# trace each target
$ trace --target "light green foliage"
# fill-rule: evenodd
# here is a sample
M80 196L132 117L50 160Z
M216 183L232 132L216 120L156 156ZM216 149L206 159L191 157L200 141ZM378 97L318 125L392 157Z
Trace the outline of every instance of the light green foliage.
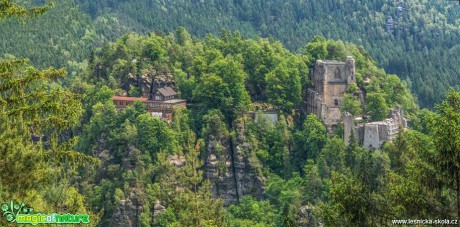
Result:
M140 97L142 96L140 88L137 88L132 85L130 85L129 94L130 97Z
M84 115L83 119L89 120L89 119L92 115L92 109L95 104L99 102L101 103L105 103L111 101L112 97L114 96L114 92L108 87L104 85L105 86L99 87L95 86L86 91L84 95L83 101Z
M82 135L79 138L77 145L77 150L81 151L87 154L92 154L93 147L97 144L97 142L101 136L101 134L105 134L109 133L107 129L114 127L117 115L115 107L111 101L110 101L104 105L100 102L93 106L92 111L93 115L87 125L83 129Z
M207 139L208 136L212 135L216 136L217 135L222 137L230 135L229 134L229 133L226 125L224 121L224 117L222 113L218 110L210 110L203 118L204 125L202 130L202 134L203 138Z
M293 68L289 69L285 64L279 64L274 70L267 74L265 78L267 87L266 94L268 98L268 102L278 106L287 113L291 112L293 108L297 106L301 99L301 89L302 87L299 72L297 68Z
M295 166L299 168L303 167L307 159L315 159L323 148L326 143L328 138L325 126L324 126L314 114L308 115L303 124L301 130L297 131L294 135L294 160Z
M321 34L325 37L324 42L309 46L308 51L312 53L312 63L319 58L342 59L349 49L346 42L352 42L367 49L370 53L360 59L360 63L372 56L389 73L396 73L406 81L411 81L413 89L424 107L433 106L434 101L441 99L438 91L443 91L456 84L458 67L455 63L457 59L459 29L458 13L450 2L442 1L431 2L417 1L406 1L400 12L398 8L399 1L381 3L356 1L340 2L338 6L329 2L325 4L318 0L311 2L288 0L281 6L275 1L229 1L231 0L192 3L182 0L152 4L146 0L140 0L136 2L121 2L109 0L63 0L58 2L42 16L28 22L24 28L17 29L18 21L8 20L0 30L1 48L4 52L23 57L29 56L35 66L63 66L78 62L89 56L92 50L108 40L113 41L127 31L150 32L161 35L176 31L178 43L183 46L191 46L193 42L191 36L204 37L209 33L217 34L223 29L234 30L239 28L238 37L272 37L280 41L291 51L298 50L305 46L305 40L322 40L316 36ZM249 48L238 39L227 33L221 32L226 38L221 46L223 55L233 54ZM164 54L163 48L167 43L149 41L141 52L155 60ZM391 34L385 30L386 19L390 15L397 24ZM183 59L182 70L186 69L192 61L188 61L193 55L185 53L176 55ZM248 76L261 80L266 72L265 65ZM264 96L256 85L250 90L250 95ZM29 12L19 8L10 12ZM344 41L325 41L325 39L340 39ZM366 74L358 72L358 79ZM25 1L21 1L29 6L34 4ZM182 48L173 48L181 53ZM32 37L23 35L33 33ZM4 0L3 4L12 2ZM184 30L192 31L191 35ZM274 68L267 67L269 72ZM255 54L262 56L261 52Z
M1 163L3 167L0 171L0 178L1 200L27 201L29 205L44 212L49 212L52 206L56 212L76 212L93 214L86 210L83 203L84 197L72 186L68 185L69 179L73 179L76 167L85 167L97 164L98 160L74 151L75 139L70 136L63 136L63 132L68 130L76 124L81 116L82 106L79 97L56 84L55 80L67 73L64 69L56 70L52 68L41 71L26 64L27 60L20 59L6 61L0 60L0 101L1 105L0 116L0 153L3 157ZM6 0L1 0L0 5L0 16L3 20L5 17L16 16L22 19L42 14L50 5L28 9ZM52 195L55 191L60 191L59 196ZM7 224L3 218L0 222L3 226ZM96 221L98 216L94 215Z
M368 93L366 96L367 103L366 108L367 113L369 114L372 121L378 121L386 119L388 115L389 108L386 102L385 98L385 94L381 93L373 92L372 93Z
M12 200L26 201L27 197L33 206L46 210L51 207L60 212L64 206L64 211L73 212L86 212L83 202L83 198L74 187L69 187L66 183L77 167L97 164L98 160L80 153L73 150L75 140L66 136L58 141L59 134L77 124L82 112L82 106L77 96L54 83L55 79L65 74L65 70L48 69L41 71L27 65L25 60L0 61L0 74L2 74L0 85L0 101L2 105L0 115L0 152L3 158L1 163L4 167L0 172L2 180L0 184L2 191L1 200ZM58 189L58 182L61 186L62 197L48 196L54 189ZM39 138L36 142L31 141L32 136ZM43 188L52 189L47 191Z
M244 86L246 79L246 75L241 65L235 57L228 56L225 58L213 60L210 64L206 74L199 76L198 83L193 92L193 100L205 104L208 109L216 108L221 110L230 120L240 111L247 110L250 103L250 98Z
M2 180L0 185L2 189L2 193L0 196L1 200L18 199L24 199L28 192L34 194L38 192L37 185L49 185L50 178L52 170L42 159L41 155L45 152L37 146L34 146L31 142L26 140L30 135L22 130L8 127L5 116L2 114L0 121L1 122L0 127L2 133L0 135L1 140L0 147L0 154L4 157L0 160L0 164L5 168L1 169L0 173ZM23 172L24 166L28 166L28 172Z
M327 59L328 53L326 42L325 38L321 36L315 36L315 37L310 40L310 41L304 48L305 53L307 53L311 56L311 60L310 65L311 67L317 60L326 59Z
M390 106L400 105L405 110L408 112L413 112L417 108L412 96L407 88L406 82L402 81L395 75L387 75L381 83L381 87L383 92L387 95L387 104Z
M161 151L170 149L171 146L174 145L173 140L172 133L166 123L161 120L157 118L151 117L146 114L143 114L138 116L136 121L138 130L137 136L139 148L149 152L154 158L156 153Z
M10 17L17 17L24 20L25 19L29 19L36 16L41 15L47 10L55 5L53 3L49 3L48 5L39 6L39 7L26 8L13 2L9 0L2 0L0 3L0 18L4 20L5 18Z
M168 226L174 226L174 224L178 225L177 219L175 215L174 211L172 207L168 207L165 211L159 214L155 223L155 226L165 227Z
M270 175L267 180L267 186L266 193L267 197L271 204L278 208L279 213L281 217L283 226L295 226L296 221L298 212L300 208L306 201L306 192L305 181L299 174L294 172L292 176L289 180L284 180L275 175Z
M343 99L342 97L340 109L343 112L347 112L353 115L356 115L362 113L361 103L356 96L355 96L348 94L344 94Z
M258 201L250 196L244 196L240 201L239 205L232 205L228 208L228 212L226 216L225 222L228 226L239 227L247 226L249 224L252 226L277 226L280 224L281 218L277 213L276 215L276 209L267 201Z
M359 88L356 83L352 82L354 83L349 84L347 89L347 93L352 94L357 91L359 90Z

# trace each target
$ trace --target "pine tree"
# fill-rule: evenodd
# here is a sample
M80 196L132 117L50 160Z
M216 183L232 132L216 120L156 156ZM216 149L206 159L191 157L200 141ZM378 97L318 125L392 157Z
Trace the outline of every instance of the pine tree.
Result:
M64 69L57 70L52 68L41 71L27 65L26 58L6 61L0 61L0 101L1 105L0 114L0 154L2 155L0 173L1 200L5 201L10 199L23 201L27 198L34 203L34 208L48 211L47 203L56 204L54 211L58 211L57 203L66 204L67 208L76 210L83 211L82 197L71 187L65 189L64 196L56 200L50 200L46 196L50 189L57 188L58 182L66 182L67 175L78 166L97 163L97 160L75 151L71 151L75 140L67 140L59 137L61 133L74 125L80 118L82 111L81 103L78 97L70 92L63 89L52 81L66 74ZM41 14L52 5L27 9L7 0L1 0L0 5L0 18L15 16L24 19ZM77 206L71 205L67 202L70 197L79 201Z
M460 126L460 93L455 91L454 89L451 89L442 103L436 106L437 112L434 116L430 116L429 127L432 131L432 135L434 139L437 150L435 161L439 169L439 175L444 183L453 188L457 191L457 218L460 217Z

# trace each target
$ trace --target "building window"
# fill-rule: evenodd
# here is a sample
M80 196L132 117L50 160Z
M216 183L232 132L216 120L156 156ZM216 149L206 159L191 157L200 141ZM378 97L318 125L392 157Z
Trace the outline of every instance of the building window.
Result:
M155 96L155 100L161 100L161 97L159 96Z
M340 79L341 78L340 75L340 71L338 67L337 67L335 71L335 79Z

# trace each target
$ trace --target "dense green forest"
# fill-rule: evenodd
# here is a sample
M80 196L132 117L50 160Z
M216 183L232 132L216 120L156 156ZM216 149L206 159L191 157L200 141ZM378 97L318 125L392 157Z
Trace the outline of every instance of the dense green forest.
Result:
M369 44L356 45L345 37L313 36L297 44L286 26L284 33L273 33L273 37L284 35L284 39L262 38L268 32L249 38L255 23L279 25L260 15L278 13L272 20L283 21L282 16L295 16L301 21L321 17L321 6L333 10L336 5L331 2L303 7L287 1L284 8L264 2L234 1L229 2L195 1L184 3L155 3L104 1L81 2L83 7L64 1L72 9L60 20L46 21L47 15L59 16L60 6L26 9L7 1L0 1L0 18L9 18L1 23L8 29L16 28L19 33L2 33L11 40L18 35L33 36L27 29L42 24L56 23L56 31L68 30L68 23L75 23L75 35L48 41L54 44L56 52L42 52L48 44L31 49L31 63L5 53L0 63L0 203L24 202L41 213L88 213L91 218L90 226L319 226L386 226L396 219L458 219L460 215L460 92L449 88L433 110L419 108L410 88L424 89L413 79L400 79L399 71L383 70L385 53L375 58L373 52L379 52ZM317 59L342 60L352 55L356 62L356 81L344 95L341 110L365 117L369 121L385 120L389 109L401 105L410 121L410 129L400 131L396 138L374 151L360 146L354 137L345 145L341 126L330 134L316 115L306 115L299 111L306 89L312 87L308 74ZM111 99L117 93L137 97L141 94L140 79L148 77L158 78L169 74L174 80L181 97L190 104L185 108L175 110L173 119L169 122L150 116L140 101L119 112ZM153 30L154 26L179 17L185 9L190 9L190 17L207 18L225 10L245 20L231 20L240 31L216 30L228 26L223 19L206 27L196 23L196 29L171 22L171 27L158 27L159 31L140 34L123 30L135 25L140 33ZM444 41L438 43L431 38L408 42L408 46L434 41L424 56L430 56L451 35L456 36L456 21L442 15L455 15L447 5L425 1L425 6L437 7L437 20L445 23L445 32L430 21L417 20L417 28L437 28ZM275 124L264 118L255 121L246 113L261 111L262 106L268 106L280 115ZM172 12L168 18L141 21L142 10L150 8L152 13L159 4L163 12ZM91 23L95 20L121 30L103 34ZM390 37L381 26L375 35L404 40L405 35L396 32ZM405 8L421 7L411 12L430 14L415 1L407 1ZM384 9L393 6L362 1L358 8L374 6ZM217 9L204 16L196 14L201 7L211 7ZM363 105L352 93L362 90L366 101ZM388 42L385 50L391 57L404 57L387 51L395 46ZM8 226L8 217L1 216L0 225ZM127 12L139 8L138 19ZM50 34L32 38L36 41L54 36ZM359 6L350 1L342 1L342 5ZM2 46L1 50L12 54L10 47ZM425 63L412 60L419 67L427 67ZM24 51L16 57L27 57L30 52ZM419 29L409 34L422 37ZM284 10L299 10L298 14L290 14ZM371 24L377 22L376 15L369 18ZM443 64L442 56L432 60ZM459 65L452 57L452 67ZM91 16L83 16L83 8ZM431 89L439 89L432 84L427 85ZM443 86L450 87L439 78ZM436 76L445 74L433 71Z
M380 1L356 1L352 0L340 1L293 1L238 1L234 0L216 1L155 1L151 0L131 1L97 0L63 0L56 3L56 7L50 10L43 16L20 26L16 19L7 19L0 32L0 47L5 59L13 56L31 59L31 64L40 68L45 68L50 65L59 66L67 66L70 73L82 69L82 62L87 59L94 47L99 47L107 40L114 40L129 31L145 34L153 31L168 34L183 26L194 36L203 38L209 33L217 35L222 28L232 31L238 30L245 38L266 37L281 41L290 50L300 54L305 44L315 36L319 35L328 39L341 40L363 46L376 61L380 67L406 81L421 106L433 108L435 102L439 102L450 86L460 87L458 60L460 32L459 5L452 1L417 1L413 0L401 1L392 0Z

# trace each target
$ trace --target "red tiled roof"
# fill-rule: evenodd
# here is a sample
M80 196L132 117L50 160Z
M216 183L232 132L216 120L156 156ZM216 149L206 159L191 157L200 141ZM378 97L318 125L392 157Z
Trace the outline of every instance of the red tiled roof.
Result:
M119 96L115 96L111 99L114 101L134 101L139 100L143 102L147 101L148 100L147 98L137 97L131 97Z

